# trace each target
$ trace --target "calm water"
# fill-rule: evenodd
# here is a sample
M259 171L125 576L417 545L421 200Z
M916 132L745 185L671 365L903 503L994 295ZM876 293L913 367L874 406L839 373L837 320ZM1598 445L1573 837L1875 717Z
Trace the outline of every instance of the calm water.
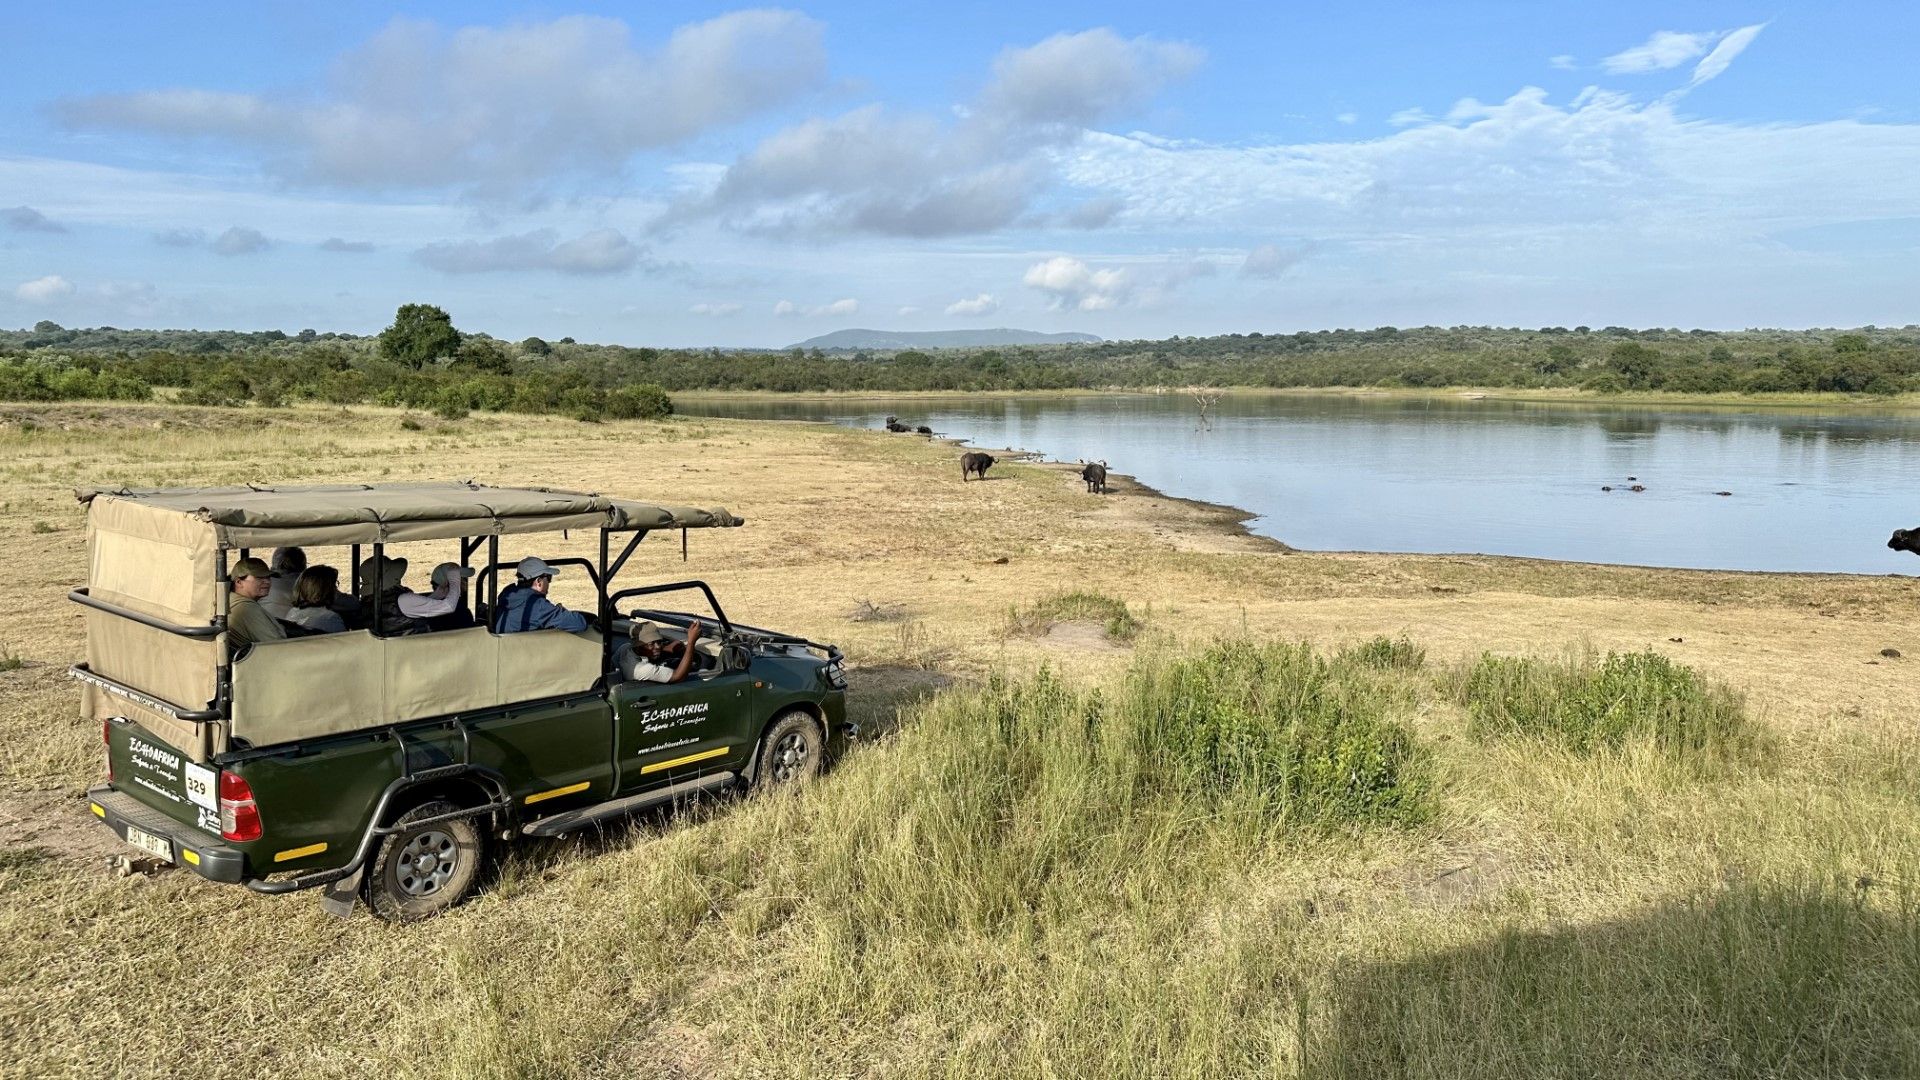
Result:
M1490 553L1585 561L1702 568L1879 573L1920 571L1920 560L1883 546L1893 528L1920 525L1920 416L1875 412L1620 408L1440 398L1425 400L1336 396L1228 395L1210 429L1200 430L1193 401L1181 395L1103 395L1076 397L747 401L685 400L682 411L698 414L823 421L873 429L889 414L981 446L1023 448L1060 460L1097 459L1168 494L1239 507L1258 515L1250 529L1305 549ZM1625 491L1631 475L1648 490Z

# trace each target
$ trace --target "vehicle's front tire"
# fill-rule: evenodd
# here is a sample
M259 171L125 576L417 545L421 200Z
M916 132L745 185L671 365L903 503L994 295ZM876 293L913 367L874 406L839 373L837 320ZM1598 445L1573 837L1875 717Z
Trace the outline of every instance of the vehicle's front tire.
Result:
M400 830L384 838L367 870L366 886L368 907L379 917L390 922L408 922L430 917L450 908L466 896L478 877L485 844L484 835L472 817L409 827L409 823L455 812L461 808L451 802L437 799L410 810L395 821Z
M796 709L780 714L769 727L763 740L754 780L755 790L762 791L795 787L807 783L819 775L824 765L825 740L819 724L805 711Z

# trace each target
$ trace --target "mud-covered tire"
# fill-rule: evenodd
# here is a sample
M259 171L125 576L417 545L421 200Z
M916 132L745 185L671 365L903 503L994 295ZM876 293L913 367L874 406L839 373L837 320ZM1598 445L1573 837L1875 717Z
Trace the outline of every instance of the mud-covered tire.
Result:
M375 915L389 922L408 922L426 918L447 910L465 898L477 880L485 850L485 835L473 817L410 827L410 823L458 811L460 807L443 799L416 806L395 821L400 830L384 838L365 872L366 902Z
M806 711L794 709L777 716L763 738L755 773L754 788L758 791L778 790L801 786L817 777L824 767L825 739L819 724Z

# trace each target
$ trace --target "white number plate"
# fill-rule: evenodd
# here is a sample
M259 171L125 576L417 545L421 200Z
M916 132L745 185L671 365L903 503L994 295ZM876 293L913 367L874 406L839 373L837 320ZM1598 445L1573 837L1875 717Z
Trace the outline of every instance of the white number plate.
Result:
M135 827L128 826L126 838L128 843L148 854L169 862L173 859L171 845L167 839L147 833Z
M183 776L185 792L190 802L196 805L210 809L217 809L218 805L216 796L217 772L190 762L185 764Z

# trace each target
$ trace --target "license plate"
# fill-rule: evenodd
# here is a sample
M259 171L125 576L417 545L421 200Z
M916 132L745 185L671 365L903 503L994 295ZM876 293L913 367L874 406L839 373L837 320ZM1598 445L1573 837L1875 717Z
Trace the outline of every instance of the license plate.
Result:
M148 854L169 862L173 859L170 841L165 838L148 833L130 825L127 830L126 838L128 843Z

